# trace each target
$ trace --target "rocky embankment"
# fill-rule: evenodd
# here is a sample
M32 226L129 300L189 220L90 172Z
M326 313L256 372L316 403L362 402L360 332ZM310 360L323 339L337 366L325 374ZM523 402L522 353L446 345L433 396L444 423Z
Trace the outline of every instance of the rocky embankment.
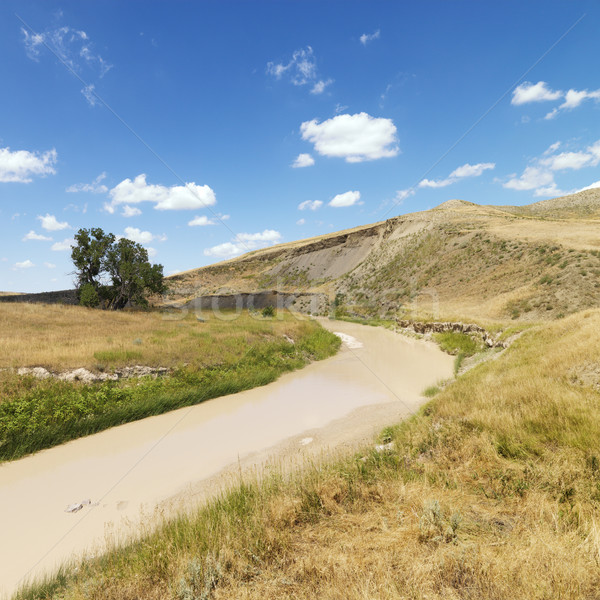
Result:
M437 333L452 332L468 334L475 334L481 337L484 344L490 348L507 348L509 344L507 341L501 341L483 328L475 324L468 324L457 322L422 322L406 320L397 320L398 326L403 329L408 329L420 334Z

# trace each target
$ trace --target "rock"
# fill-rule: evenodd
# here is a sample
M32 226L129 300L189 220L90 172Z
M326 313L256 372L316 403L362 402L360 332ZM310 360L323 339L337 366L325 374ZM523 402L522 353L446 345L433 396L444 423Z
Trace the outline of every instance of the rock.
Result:
M295 344L295 341L290 337L285 334L283 336L284 338L288 343Z
M91 505L91 501L89 498L78 503L74 503L70 505L69 504L65 510L65 512L72 513L77 512L87 505Z
M375 446L375 450L378 452L382 452L391 451L394 449L394 443L393 441L386 444L380 444Z
M24 367L18 369L17 372L18 375L31 375L37 378L41 379L45 379L51 377L51 373L46 369L42 367L36 367L30 368Z

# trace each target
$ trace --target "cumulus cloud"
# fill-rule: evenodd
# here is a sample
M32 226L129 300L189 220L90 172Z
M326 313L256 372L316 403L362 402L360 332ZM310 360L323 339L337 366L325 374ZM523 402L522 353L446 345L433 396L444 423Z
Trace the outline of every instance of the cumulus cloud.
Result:
M189 227L190 226L203 226L214 225L216 221L210 220L207 216L203 215L201 216L197 216L188 222Z
M329 202L329 206L334 207L347 207L355 205L359 203L361 195L359 191L350 191L337 195Z
M106 185L100 183L106 178L106 172L103 172L95 178L92 183L82 183L74 184L66 188L66 192L71 193L83 192L96 193L107 193L108 189Z
M413 187L401 190L398 190L396 193L395 200L395 204L400 204L402 203L408 198L415 195L416 191Z
M314 158L310 154L306 153L300 153L296 158L292 164L292 168L301 168L311 166L315 164Z
M142 231L138 228L130 227L126 227L125 230L124 237L132 241L143 245L148 244L154 240L163 242L167 240L167 236L163 234L156 235L148 231Z
M9 147L0 148L0 182L12 182L27 183L31 182L33 176L43 176L56 173L53 166L56 162L57 158L57 153L55 149L43 153L35 152L30 152L25 150L11 151Z
M600 101L600 89L592 91L584 90L579 91L570 88L565 95L565 99L563 103L545 115L545 119L548 120L555 118L561 111L567 110L571 110L578 107L586 100L591 100Z
M255 249L262 248L272 245L281 241L281 235L278 231L266 229L262 232L254 233L241 233L236 235L234 239L230 242L223 243L204 250L204 255L227 259Z
M301 226L305 224L306 222L307 221L303 218L300 219L296 221L296 225Z
M555 173L567 170L577 171L583 168L599 166L600 162L600 139L583 150L556 153L561 146L560 141L553 144L539 157L534 159L530 165L525 168L522 174L518 177L514 175L502 185L506 188L522 191L534 190L534 196L558 196L567 193L559 188L554 179Z
M362 112L353 115L347 114L339 115L320 123L316 119L302 123L300 129L302 138L313 143L316 152L324 156L345 158L346 162L358 162L396 156L399 152L396 134L397 130L391 119L383 118L374 118L366 113Z
M57 242L52 245L51 248L52 251L64 251L71 250L71 246L75 243L73 238L69 238L65 239L61 242Z
M318 200L310 201L312 200L307 200L302 202L298 205L298 209L301 210L310 210L314 211L318 209L323 205L322 201Z
M483 174L484 171L495 169L495 163L480 163L472 165L467 163L453 170L447 178L439 180L434 180L424 179L419 182L419 187L436 188L442 188L457 182L461 179L471 177L477 177Z
M54 215L47 214L44 216L37 216L37 219L40 220L42 228L48 231L57 231L66 229L70 228L68 222L59 222Z
M19 269L26 269L34 267L35 265L31 260L27 259L27 260L21 262L17 262L14 264L14 268Z
M600 181L597 181L585 187L578 190L577 189L578 192L585 191L593 189L600 188Z
M122 216L127 218L141 215L142 211L138 208L136 207L132 207L128 205L124 205L121 214Z
M216 197L214 191L207 185L198 185L193 182L187 183L183 186L175 185L170 187L146 183L146 174L140 174L133 180L127 178L110 190L111 201L103 207L110 213L114 213L115 207L122 204L127 205L133 205L145 202L153 202L155 210L188 210L204 208L216 204Z
M535 84L529 82L525 82L513 90L513 94L511 102L514 105L521 105L526 103L548 101L557 100L563 96L563 92L559 90L551 90L544 81L540 81Z
M371 34L367 34L365 33L360 36L360 42L365 46L370 42L376 39L379 39L380 35L380 31L379 29L377 30Z
M37 241L52 241L52 238L39 234L37 234L34 230L30 230L23 238L22 241L28 241L32 240Z

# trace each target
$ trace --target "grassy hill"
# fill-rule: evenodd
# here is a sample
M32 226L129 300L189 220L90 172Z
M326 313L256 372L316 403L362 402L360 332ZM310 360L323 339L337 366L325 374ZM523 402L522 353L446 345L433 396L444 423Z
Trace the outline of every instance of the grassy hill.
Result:
M172 300L181 302L205 294L225 294L273 289L287 291L324 293L332 300L338 295L348 311L370 315L409 316L443 319L461 318L481 321L548 320L600 305L600 190L589 191L520 207L483 206L459 200L451 200L432 210L405 215L370 225L255 251L228 261L178 274L168 279ZM308 302L301 302L296 308L308 310Z

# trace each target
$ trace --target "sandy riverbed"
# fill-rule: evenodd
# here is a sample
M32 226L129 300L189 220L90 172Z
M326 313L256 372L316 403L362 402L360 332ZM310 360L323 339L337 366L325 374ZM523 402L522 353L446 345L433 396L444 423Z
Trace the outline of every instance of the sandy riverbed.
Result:
M409 339L382 329L324 320L323 326L347 336L339 355L283 376L273 384L135 422L53 448L14 462L0 465L0 594L11 594L24 579L35 577L80 554L100 552L106 543L126 539L157 509L195 504L231 480L232 474L282 460L297 461L368 440L377 430L415 411L424 399L419 395L426 387L452 375L452 359L430 343ZM65 513L66 506L89 498L92 502L76 513Z

